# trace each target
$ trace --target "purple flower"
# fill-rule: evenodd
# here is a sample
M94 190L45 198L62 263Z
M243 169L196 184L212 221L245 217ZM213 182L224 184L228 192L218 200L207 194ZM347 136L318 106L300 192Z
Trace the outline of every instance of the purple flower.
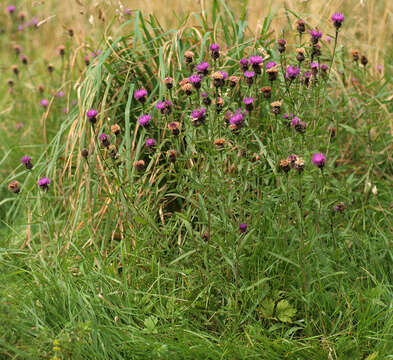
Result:
M49 105L49 101L47 99L43 99L40 101L40 105L44 108L45 108Z
M100 134L98 138L102 145L106 147L109 147L110 143L109 140L109 136L107 134L103 133L101 134Z
M206 109L204 108L199 108L201 109L197 109L193 110L191 115L193 119L200 120L204 119L204 118L206 114Z
M332 22L333 20L334 25L337 29L340 28L345 18L345 16L341 13L334 13L331 18Z
M139 125L144 127L148 126L151 120L151 116L148 114L143 114L145 115L141 115L138 119L138 121Z
M252 104L254 101L255 100L251 97L247 98L245 98L243 99L243 103L246 105Z
M152 138L148 138L146 141L146 147L149 148L154 147L156 144L156 140Z
M210 47L210 51L214 52L218 52L220 49L219 45L215 43L213 44L211 44Z
M102 52L102 51L98 49L99 50L94 50L94 51L90 53L90 56L93 58L101 54Z
M241 223L239 226L239 232L242 233L246 233L248 228L248 225L245 223Z
M11 5L7 7L7 11L9 14L13 14L15 12L16 8L16 6L12 5Z
M314 165L321 169L325 166L326 158L324 154L322 153L317 153L313 155L312 160L312 161Z
M255 72L251 71L245 71L244 74L245 77L248 78L253 78L255 76Z
M253 65L258 65L262 63L263 62L263 58L260 56L251 56L249 59L250 64Z
M210 65L209 64L208 62L203 62L201 63L196 66L196 70L199 72L203 73L207 73L208 70Z
M51 182L49 178L45 177L38 180L38 187L42 189L43 190L47 191L49 189L49 185Z
M139 101L142 102L144 102L147 95L147 91L144 89L139 89L134 92L134 98Z
M312 42L314 45L318 43L318 41L322 36L322 31L321 33L318 29L314 29L310 31L310 34L312 38Z
M325 39L329 44L332 40L332 38L330 36L326 36Z
M294 127L300 123L300 119L298 117L294 117L291 121L291 125Z
M128 8L124 8L126 9L123 9L123 14L126 15L131 15L132 11L132 10Z
M60 91L56 93L56 96L60 98L65 96L65 93L62 91Z
M319 65L319 63L317 62L312 62L310 66L312 70L313 69L318 69Z
M86 114L89 119L95 119L98 113L97 110L93 109L89 109L91 110L88 110Z
M24 166L25 164L26 169L31 170L33 168L33 164L31 162L31 157L27 156L23 156L21 159L21 162Z
M382 72L383 68L383 66L382 65L378 65L377 67L377 71L380 72Z
M200 76L199 76L195 74L193 76L192 74L189 78L189 81L193 84L200 83L201 81L201 80Z
M305 74L304 72L304 77L307 78L311 77L312 75L312 73L310 72L306 72Z
M292 119L294 115L295 114L289 113L291 114L285 113L284 112L283 118L285 119L287 119L291 118Z
M321 70L325 72L329 69L328 65L324 64L321 64L320 67Z
M288 66L286 70L286 78L290 80L294 80L299 75L300 71L300 69L298 67L294 66Z
M156 109L161 110L159 111L163 114L170 114L171 112L172 103L170 101L164 100L165 101L161 101L156 104Z
M21 163L25 165L31 161L31 157L27 156L23 156L21 159Z
M235 112L231 117L229 121L231 125L240 126L243 124L244 120L245 112L240 109L239 109L235 111Z
M269 61L266 65L266 68L267 70L272 68L277 65L276 62L272 61L270 63Z
M246 58L242 58L239 62L242 67L248 67L249 63L248 59Z

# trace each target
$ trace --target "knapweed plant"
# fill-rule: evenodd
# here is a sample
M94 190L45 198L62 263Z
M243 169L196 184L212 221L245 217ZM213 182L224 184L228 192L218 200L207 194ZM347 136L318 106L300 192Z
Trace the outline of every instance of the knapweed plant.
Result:
M306 20L287 10L292 29L277 35L269 30L273 17L266 18L256 35L222 2L221 13L216 5L212 24L205 13L195 16L198 26L183 24L179 30L165 31L153 16L146 20L138 11L121 27L122 37L106 39L106 44L78 89L78 108L74 107L45 153L48 163L23 157L24 174L37 177L38 186L12 182L9 187L16 201L7 215L24 214L29 231L29 248L43 257L57 254L46 266L70 271L46 276L47 268L34 280L47 285L29 294L29 306L33 306L30 333L19 338L46 336L56 341L56 355L62 350L70 358L161 358L197 358L336 359L387 356L392 347L393 317L391 307L391 221L385 208L388 192L378 199L374 179L390 176L382 171L387 122L375 129L375 121L381 119L380 105L386 100L387 90L374 84L364 89L370 78L365 60L355 59L340 41L348 20L339 11L321 23ZM78 326L69 331L67 325L77 318ZM40 100L45 112L50 103ZM374 295L377 302L367 300Z

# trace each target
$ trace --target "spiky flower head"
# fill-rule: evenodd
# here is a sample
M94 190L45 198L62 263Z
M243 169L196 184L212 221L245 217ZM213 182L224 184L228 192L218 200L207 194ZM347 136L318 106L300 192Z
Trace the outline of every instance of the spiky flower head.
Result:
M290 80L295 80L296 78L300 73L300 68L299 68L295 66L288 66L286 70L286 78Z
M242 233L246 233L248 228L248 225L245 223L241 223L239 226L239 232Z
M262 63L263 62L263 58L261 56L255 55L256 56L251 56L249 59L250 64L253 65L258 65Z
M338 29L341 27L343 22L344 22L345 16L341 13L334 13L331 18L331 19L333 22L333 23L337 30Z
M325 166L326 160L326 156L322 153L317 153L312 156L312 161L314 165L321 169Z
M24 156L21 158L21 162L24 166L25 165L31 162L31 157L29 156Z
M266 70L268 70L276 66L277 65L276 62L272 61L268 62L267 62L266 66Z
M39 179L37 184L39 188L41 188L43 190L47 191L49 188L49 184L50 186L51 180L49 178L45 177L40 179Z
M91 109L87 111L86 116L90 119L96 118L96 117L98 113L98 111L94 109Z
M42 99L40 102L40 105L44 108L48 107L49 103L50 102L46 99Z
M151 148L155 146L156 144L156 140L153 138L148 138L146 141L146 146L147 148Z
M310 31L311 38L312 42L314 45L318 43L319 40L322 36L322 32L318 29L314 29Z
M141 115L138 119L138 122L140 126L144 127L148 126L151 120L151 115L147 114L145 114Z
M146 90L142 88L143 89L139 89L135 91L134 96L135 99L141 102L144 102L147 95L147 91Z
M211 44L210 47L210 51L214 52L218 52L220 50L220 46L218 44L214 43L215 44Z

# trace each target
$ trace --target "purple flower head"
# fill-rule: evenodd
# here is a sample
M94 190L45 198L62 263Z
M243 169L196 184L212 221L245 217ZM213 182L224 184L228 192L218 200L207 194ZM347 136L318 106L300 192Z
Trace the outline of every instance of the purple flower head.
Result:
M238 126L243 124L244 120L245 112L240 109L239 109L235 111L235 112L232 116L229 121L231 125L235 125Z
M313 69L318 69L319 65L319 63L317 62L312 62L310 66L312 70Z
M151 121L151 116L148 114L143 114L145 115L141 115L138 119L138 121L139 125L144 127L148 126L150 121Z
M123 14L126 15L131 15L132 11L132 10L128 8L124 8L126 9L123 9Z
M312 73L311 72L308 72L304 73L304 75L307 79L308 78L312 76Z
M38 20L37 18L32 18L31 23L32 25L37 26L39 21Z
M245 98L244 97L243 102L245 105L249 105L253 103L254 101L253 97L247 97L249 98Z
M263 58L260 56L251 56L249 59L250 64L253 65L258 65L262 63L263 62Z
M49 105L49 101L47 99L43 99L40 101L40 105L44 108L45 108Z
M333 22L335 27L340 28L345 18L345 16L341 13L334 13L331 18L331 19Z
M107 134L103 133L101 134L100 134L98 139L100 139L98 140L102 142L102 143L108 140L109 140L109 136Z
M329 68L328 65L325 64L321 64L320 67L321 70L326 72Z
M294 117L291 121L291 125L294 127L300 123L300 119L298 117Z
M156 144L156 140L152 138L148 138L146 141L146 147L149 148L154 147Z
M245 77L248 78L253 78L255 76L255 72L251 71L245 71L244 74Z
M211 44L210 47L210 51L214 52L218 52L220 50L220 46L218 44L214 43L215 44Z
M156 108L159 110L163 110L163 109L172 107L172 102L167 100L163 100L165 101L158 102L156 105Z
M239 226L239 232L242 233L246 233L248 228L248 225L245 223L241 223Z
M378 65L377 67L377 71L380 72L382 72L383 68L383 66L382 65Z
M15 12L16 8L16 6L12 5L11 5L7 7L7 11L9 14L13 14Z
M51 182L49 178L45 177L38 180L38 187L44 190L48 190L49 186L49 185Z
M332 38L330 36L326 36L325 39L329 44L332 40Z
M326 158L324 154L322 153L317 153L313 155L312 160L312 161L314 165L321 169L325 166Z
M89 119L97 118L96 117L98 113L97 110L93 109L89 109L91 110L88 110L86 114Z
M318 41L322 36L322 31L321 33L318 29L314 29L310 31L310 34L312 38L312 42L314 45L318 43Z
M247 58L242 58L240 61L240 65L243 66L248 66L249 64L249 62Z
M189 78L190 83L195 84L199 84L201 81L201 79L199 75L193 74L195 75L191 75Z
M200 120L204 118L206 114L206 109L204 108L199 108L201 109L196 109L192 111L192 115L191 115L193 119L195 119Z
M290 80L294 80L299 75L300 71L300 69L298 67L294 66L288 66L286 70L286 78Z
M208 62L203 62L201 63L196 66L196 70L200 72L205 72L209 69L209 65L210 66Z
M137 100L141 100L145 98L147 95L147 91L144 89L140 89L136 90L134 94L134 98Z
M277 65L276 62L272 61L270 63L269 61L266 65L266 68L267 70L272 68Z
M65 96L65 93L62 91L60 91L56 93L56 96L60 98Z
M31 157L27 156L23 156L21 159L21 163L24 165L25 165L31 162Z

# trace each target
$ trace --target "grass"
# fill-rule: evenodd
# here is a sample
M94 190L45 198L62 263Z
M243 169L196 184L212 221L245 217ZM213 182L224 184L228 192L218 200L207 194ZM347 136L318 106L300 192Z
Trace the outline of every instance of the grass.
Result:
M266 72L252 88L241 83L235 90L221 92L226 104L219 114L209 105L204 126L191 127L190 112L201 104L196 90L188 99L176 84L191 73L183 60L184 51L192 49L198 62L209 59L208 46L216 40L224 50L215 67L240 75L238 59L257 53L263 45L271 59L282 65L294 63L294 50L300 40L294 31L284 33L289 45L285 56L279 56L271 28L276 25L273 17L266 18L257 37L225 3L216 1L208 12L193 15L194 28L185 17L175 30L165 30L154 16L145 17L139 12L105 30L101 54L85 72L81 57L74 66L71 59L63 71L47 84L58 90L69 75L68 105L76 97L79 103L64 116L57 98L44 113L23 86L18 94L27 107L23 107L17 98L13 106L15 119L27 111L33 128L35 118L52 121L42 136L42 127L38 127L33 171L22 170L22 165L4 175L3 185L0 278L0 355L6 359L170 359L392 359L393 336L392 293L392 222L391 101L392 56L387 52L382 75L374 70L377 63L372 60L366 69L354 63L345 42L347 31L355 32L350 16L341 29L329 81L322 77L308 89L298 81L285 82L281 69L270 101L255 95L259 86L268 84ZM259 98L238 134L224 125L225 111L238 109L245 94ZM17 144L19 139L5 136L1 140L13 151L4 153L3 162L8 168L31 148ZM278 163L294 152L306 160L303 173L279 171ZM118 123L122 134L110 137L118 158L98 142L98 135ZM286 126L282 113L293 113L309 124L303 135ZM154 104L167 97L174 103L171 115L161 115ZM323 171L312 165L311 158L316 151L326 153L327 161ZM333 43L323 42L321 62L333 62ZM136 125L141 113L152 113L152 126L146 129ZM134 99L135 89L146 87L149 96L144 106ZM37 190L37 179L46 175L52 179L49 192ZM15 178L21 183L21 194L7 194L7 183ZM172 136L166 125L173 120L184 124L178 137ZM95 127L86 120L86 110L97 107L99 114ZM281 115L271 114L271 101L283 99ZM154 137L158 144L154 152L147 151L144 144L147 137ZM170 163L165 153L172 148L178 152L176 163ZM173 91L168 92L163 81L168 76L175 78ZM326 20L320 24L324 32L335 35L332 25ZM331 210L342 200L347 208L342 214ZM217 149L213 143L216 138L225 138L224 149ZM139 173L132 163L144 159L145 169ZM211 91L211 79L204 79L202 89ZM248 232L239 233L239 223L248 223ZM80 154L82 148L89 149L88 162ZM289 23L293 23L297 13L288 12ZM330 137L329 126L336 128L336 137ZM73 86L80 73L79 86Z

